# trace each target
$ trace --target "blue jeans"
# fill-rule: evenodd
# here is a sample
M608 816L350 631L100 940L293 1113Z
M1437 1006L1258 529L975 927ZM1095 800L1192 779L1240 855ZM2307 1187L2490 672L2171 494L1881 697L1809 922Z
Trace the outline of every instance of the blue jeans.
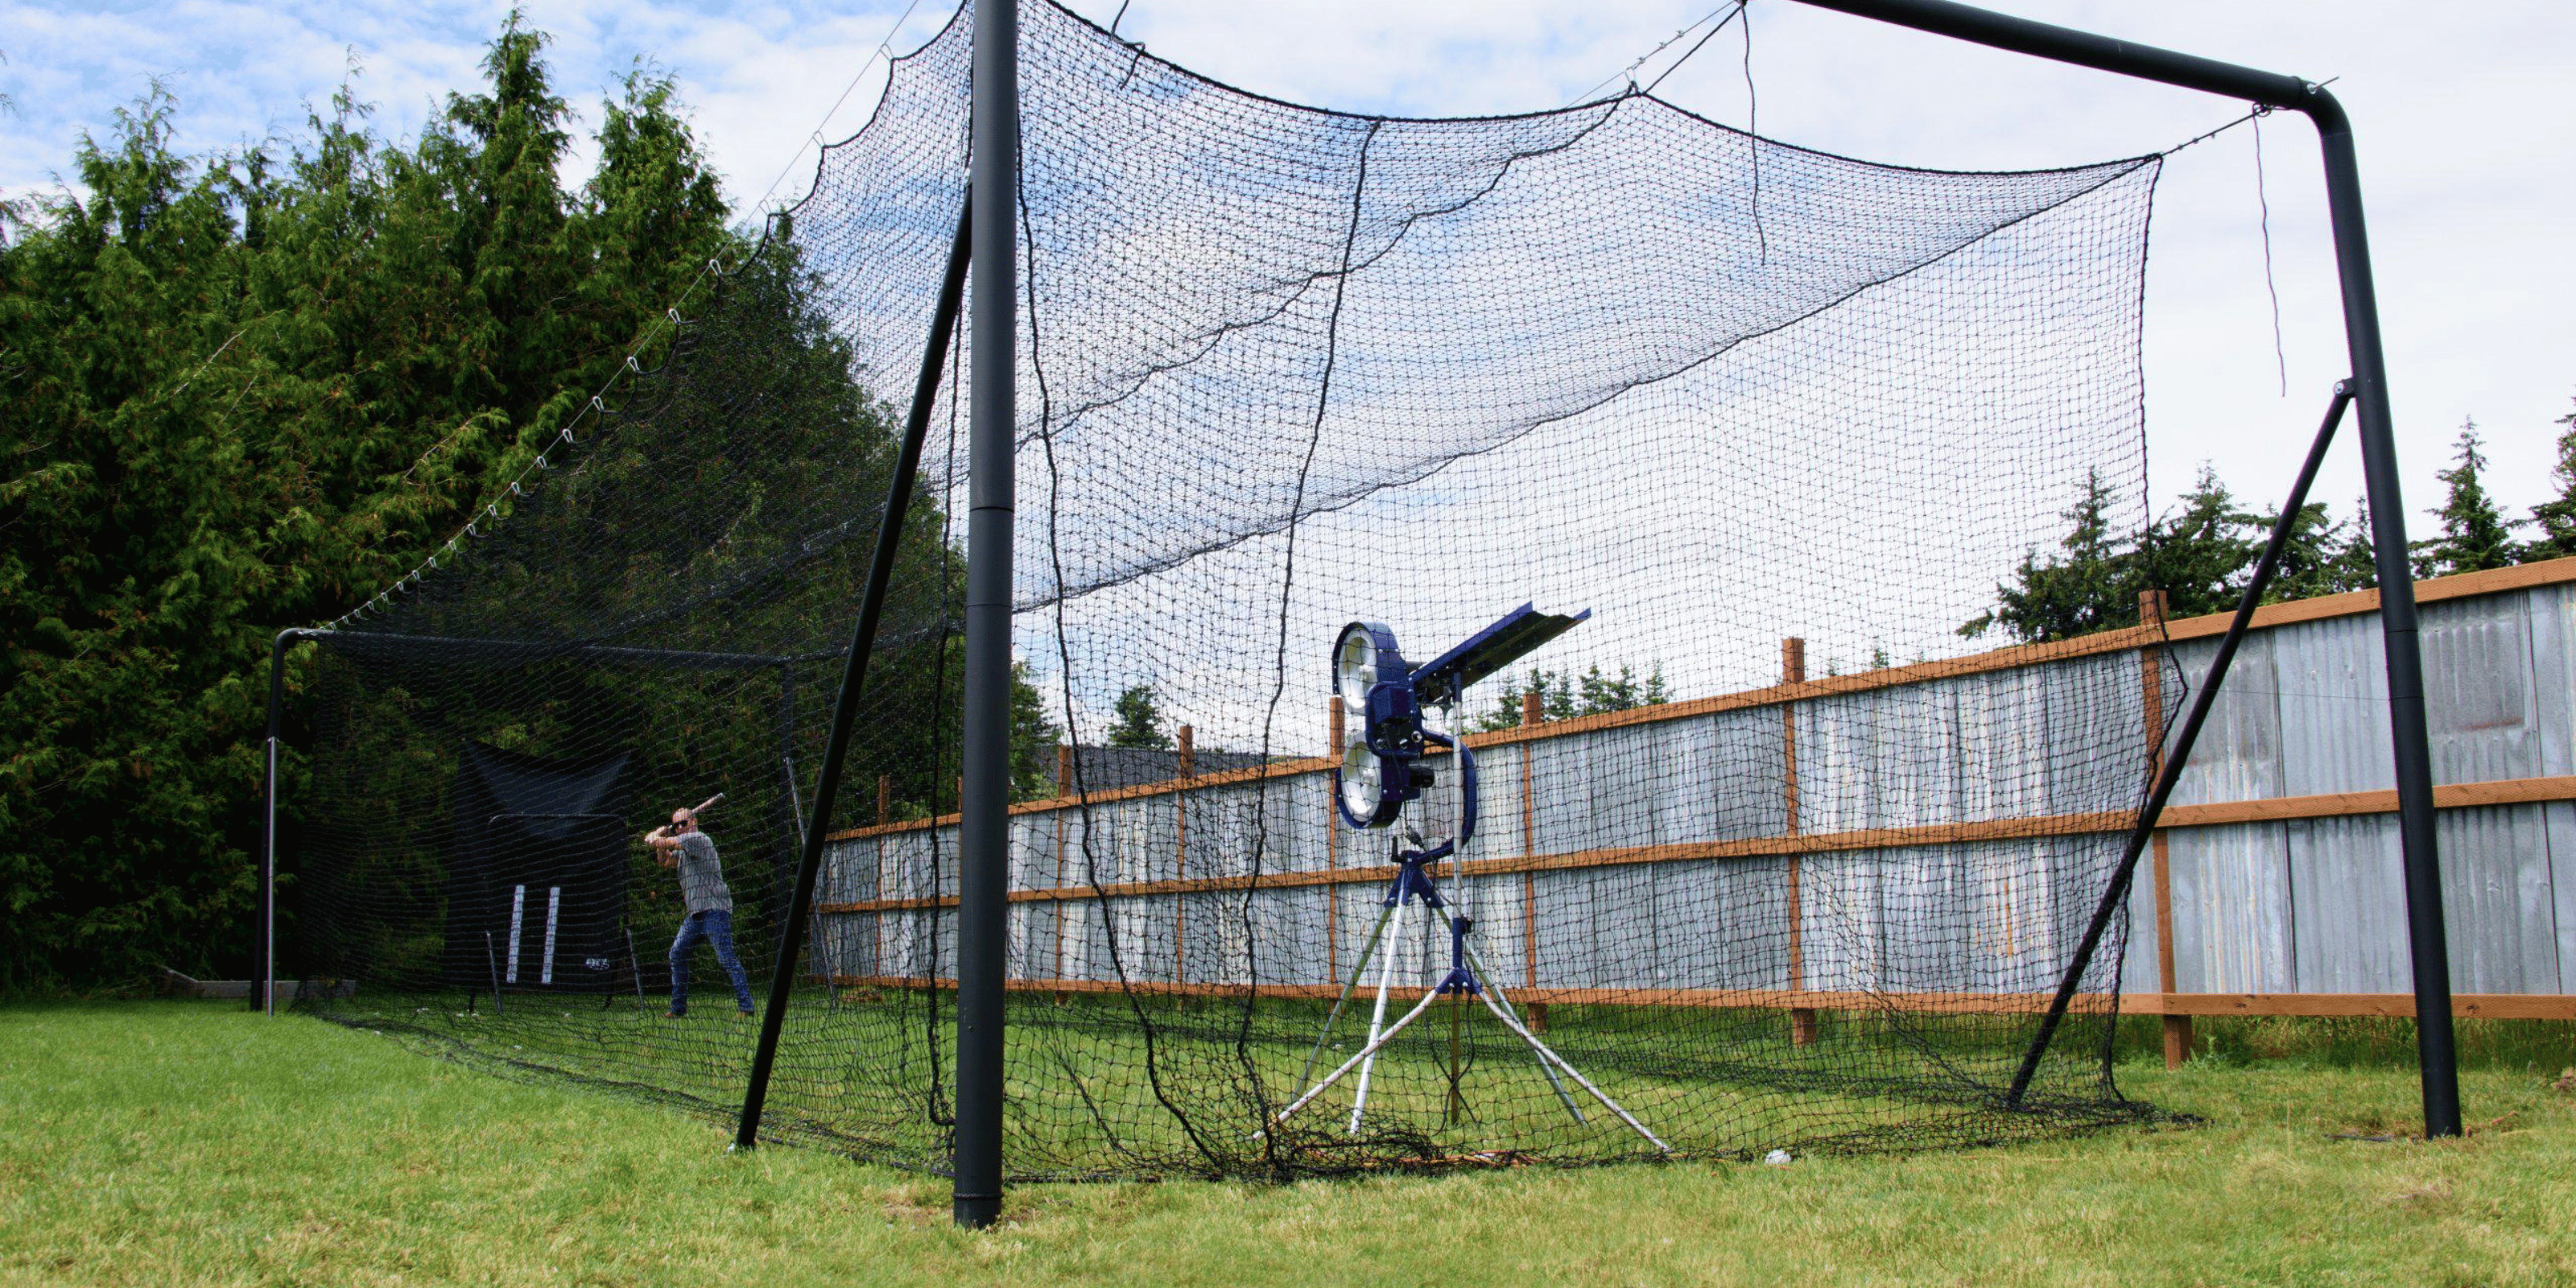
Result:
M712 942L720 965L728 972L740 1010L750 1014L754 1009L745 969L738 960L731 935L731 912L724 910L707 910L688 915L682 922L669 954L672 992L670 1010L675 1015L686 1014L690 956L701 941Z

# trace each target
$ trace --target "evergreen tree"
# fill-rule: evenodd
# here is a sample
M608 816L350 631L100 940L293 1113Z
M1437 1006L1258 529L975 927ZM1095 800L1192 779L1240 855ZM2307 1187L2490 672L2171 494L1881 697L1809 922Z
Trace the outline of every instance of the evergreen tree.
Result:
M2135 625L2138 590L2160 589L2166 592L2171 616L2186 617L2234 610L2261 549L2262 535L2248 539L2248 528L2269 535L2254 516L2244 513L2212 467L2204 463L2178 508L2151 525L2139 545L2129 584L2113 592L2116 601L2104 604L2102 618L2114 625Z
M1122 691L1116 700L1113 709L1116 718L1108 737L1108 746L1115 748L1148 749L1169 749L1174 745L1171 736L1163 732L1154 690L1150 684L1136 684Z
M1506 681L1506 686L1495 694L1494 705L1474 722L1474 730L1482 732L1491 732L1521 726L1526 694L1535 692L1541 696L1541 720L1572 718L1574 710L1571 688L1553 673L1533 667L1519 684L1509 684L1507 675L1494 677ZM1559 685L1562 693L1551 693L1551 684Z
M2448 488L2444 505L2428 512L2440 521L2441 536L2412 543L2415 575L2421 578L2500 568L2513 564L2517 550L2511 539L2511 527L2483 487L2482 475L2488 463L2479 450L2481 443L2473 419L2465 421L2456 442L2455 466L2436 475Z
M1542 721L1556 721L1662 704L1671 700L1667 683L1658 661L1641 681L1630 664L1621 664L1616 674L1604 673L1596 663L1581 676L1533 667L1519 684L1509 686L1495 694L1494 705L1471 723L1474 731L1491 732L1520 726L1526 694L1539 694Z
M2110 534L2107 514L2113 495L2098 473L2090 470L2076 503L2061 514L2071 526L2059 543L2062 554L2043 560L2036 550L2027 553L2013 575L2013 584L1998 587L1998 606L1957 628L1958 635L1973 639L1998 626L2015 639L2027 642L2061 639L2135 624L2137 586L2129 544Z
M157 89L73 155L80 191L30 200L0 247L0 530L0 768L13 782L1 795L0 988L127 978L158 962L198 974L243 972L269 641L277 628L335 618L411 567L578 412L708 257L740 253L719 194L664 78L638 73L603 116L600 166L581 188L562 186L570 116L545 79L543 39L513 15L488 49L481 92L456 95L412 146L380 138L347 87L293 145L189 157L176 146L170 99Z
M2155 588L2166 591L2170 618L2233 611L2278 515L2245 513L2215 471L2204 464L2192 487L2166 515L2152 523L2136 542L2119 542L2106 530L2107 489L2093 476L2075 506L2063 513L2071 528L2059 544L2063 553L2043 559L2036 551L2026 555L2011 584L1998 587L1998 607L1958 628L1960 636L1974 638L1999 625L2015 640L2038 643L2136 624L2139 594ZM2375 583L2366 504L2353 524L2336 522L2324 502L2303 505L2265 599L2274 602L2366 588ZM1873 652L1873 665L1883 665L1883 653Z
M2305 503L2295 519L2279 565L2263 599L2267 603L2283 602L2367 588L2370 583L2370 548L2367 533L2332 518L2325 502ZM2254 558L2259 558L2261 542L2268 542L2271 527L2279 520L2277 511L2257 517L2249 529ZM2348 554L2357 538L2361 557L2357 581Z
M2337 592L2371 589L2378 585L2376 559L2371 526L2371 513L2366 494L2355 498L2355 517L2339 542L2332 543L2328 552L2322 582Z
M1014 799L1035 799L1055 795L1056 750L1061 740L1061 729L1048 717L1046 695L1029 680L1029 663L1015 659L1012 668L1011 717L1011 750Z
M1573 719L1582 713L1575 700L1571 673L1532 668L1525 691L1537 693L1540 698L1540 716L1542 721L1551 722Z
M1626 710L1640 705L1639 686L1630 667L1623 663L1615 676L1605 675L1595 663L1577 681L1581 715L1591 715Z
M2576 556L2576 411L2554 422L2564 428L2556 441L2556 463L2551 475L2558 492L2555 497L2534 507L2530 518L2541 534L2524 548L2521 557L2524 561Z

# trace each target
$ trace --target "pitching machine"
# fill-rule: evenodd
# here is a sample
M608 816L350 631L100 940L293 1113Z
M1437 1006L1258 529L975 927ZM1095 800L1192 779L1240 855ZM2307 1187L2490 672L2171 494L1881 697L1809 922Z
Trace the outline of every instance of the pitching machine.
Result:
M1541 613L1526 603L1424 665L1407 663L1387 625L1354 621L1340 633L1333 651L1335 682L1347 716L1333 785L1336 809L1352 830L1387 830L1395 872L1381 901L1381 911L1298 1079L1305 1084L1350 1000L1375 964L1377 979L1367 1041L1357 1053L1309 1086L1270 1120L1274 1127L1356 1072L1348 1131L1360 1131L1377 1055L1442 998L1453 999L1449 1118L1454 1122L1466 1111L1458 1084L1456 1024L1465 999L1474 999L1527 1047L1564 1108L1580 1124L1585 1116L1566 1084L1569 1079L1661 1152L1670 1148L1526 1026L1475 947L1472 916L1444 895L1434 873L1440 860L1449 858L1451 884L1463 893L1463 849L1474 833L1479 806L1476 764L1457 716L1465 690L1580 623L1590 611L1569 616ZM1391 994L1397 993L1400 951L1408 911L1419 905L1421 917L1445 919L1450 949L1448 969L1400 1019L1386 1023ZM1446 836L1427 837L1405 811L1438 781L1426 759L1437 750L1453 754L1458 806Z

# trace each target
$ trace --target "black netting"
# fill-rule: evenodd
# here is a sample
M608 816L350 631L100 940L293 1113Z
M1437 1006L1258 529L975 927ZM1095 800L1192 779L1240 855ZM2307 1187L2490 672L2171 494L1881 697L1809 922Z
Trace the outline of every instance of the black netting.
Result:
M1942 173L1872 165L1756 139L1638 94L1530 117L1417 121L1333 115L1196 79L1049 5L1023 18L1022 317L1007 1165L1015 1176L1292 1175L1469 1159L1697 1156L1998 1141L2132 1117L2107 1062L2125 940L2117 923L2024 1101L2003 1094L2137 815L2156 729L2179 696L2152 634L1999 658L1956 633L2088 492L2115 533L2145 523L2138 307L2156 157L2025 174ZM970 31L965 16L897 68L872 125L824 155L814 192L693 308L662 361L619 386L596 430L561 443L443 562L319 641L306 697L316 724L290 961L355 988L311 1007L517 1066L734 1112L755 1038L710 950L693 953L690 1013L666 1019L681 888L637 834L705 796L751 989L765 997L846 646L965 185ZM965 480L964 327L931 426L769 1101L769 1129L897 1164L943 1168L950 1136ZM1330 648L1346 621L1388 622L1417 662L1529 600L1595 616L1465 698L1483 794L1476 839L1434 874L1469 930L1482 997L1440 996L1368 1066L1282 1117L1320 1077L1360 1053L1381 982L1392 1024L1451 970L1451 930L1416 904L1361 968L1389 886L1389 835L1333 821ZM1459 773L1434 755L1439 780L1408 817L1435 836L1455 824ZM1353 1007L1318 1041L1338 987L1359 974Z

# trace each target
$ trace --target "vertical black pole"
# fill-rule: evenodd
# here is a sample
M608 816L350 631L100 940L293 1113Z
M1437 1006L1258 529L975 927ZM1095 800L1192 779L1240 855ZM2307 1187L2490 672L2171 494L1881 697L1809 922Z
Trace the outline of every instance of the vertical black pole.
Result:
M802 832L801 856L790 907L780 930L777 958L733 1148L754 1148L792 987L805 922L810 913L847 748L877 629L892 577L922 449L963 292L972 201L960 213L903 440L899 447L868 579L845 662L810 818Z
M2378 585L2417 1020L2421 1095L2427 1137L2462 1134L2448 959L2417 616L2373 279L2350 123L2339 103L2322 88L2310 88L2303 108L2319 128L2352 370Z
M967 1228L985 1228L999 1216L1002 1193L1004 946L1007 928L1007 829L1017 343L1018 91L1016 0L975 0L971 183L975 190L968 552L965 636L958 943L957 1102L953 1165L952 1219Z

